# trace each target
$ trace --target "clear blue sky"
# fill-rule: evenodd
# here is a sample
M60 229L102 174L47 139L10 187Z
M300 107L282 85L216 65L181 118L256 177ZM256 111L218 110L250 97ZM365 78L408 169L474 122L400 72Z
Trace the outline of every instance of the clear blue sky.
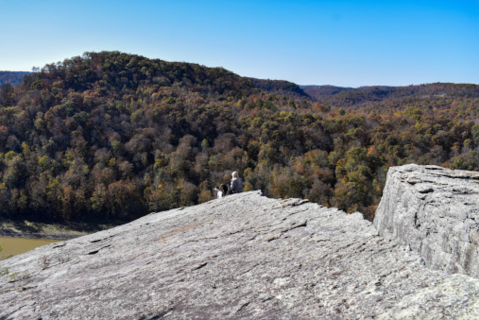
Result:
M97 0L75 1L43 0L0 0L0 70L26 70L82 54L87 51L117 50L170 61L181 61L197 63L212 67L221 66L240 75L268 79L284 79L300 84L330 84L344 86L379 85L404 85L437 82L479 83L479 0L403 0L373 1L255 0L231 1L197 0L153 1Z

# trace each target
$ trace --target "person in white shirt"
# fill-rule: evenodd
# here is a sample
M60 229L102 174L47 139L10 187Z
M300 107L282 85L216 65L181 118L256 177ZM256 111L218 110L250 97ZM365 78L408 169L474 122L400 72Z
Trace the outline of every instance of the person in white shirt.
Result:
M225 196L226 195L226 191L227 189L225 185L221 184L218 189L215 186L215 190L217 193L217 198L221 198Z

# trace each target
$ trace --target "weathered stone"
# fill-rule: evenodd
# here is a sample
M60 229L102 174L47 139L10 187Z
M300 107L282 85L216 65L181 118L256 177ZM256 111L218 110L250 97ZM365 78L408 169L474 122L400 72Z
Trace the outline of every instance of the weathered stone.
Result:
M431 286L423 288L412 294L403 297L397 305L383 314L379 315L378 320L389 320L393 319L414 320L418 319L425 320L450 319L479 319L479 282L473 278L459 274L455 274L436 286Z
M381 237L371 223L363 219L360 213L348 214L297 199L278 200L262 197L259 192L248 192L211 201L201 205L152 214L125 225L67 241L44 246L2 262L2 267L8 267L9 275L0 276L0 319L248 319L404 319L425 315L431 319L439 319L445 311L459 316L448 318L466 319L478 309L478 280L464 276L453 276L425 268L420 256L394 240Z
M479 274L478 248L479 240L479 172L474 172L448 169L436 166L420 166L412 164L399 167L393 167L389 169L387 180L382 199L375 216L374 223L381 235L387 235L395 237L419 253L429 267L451 273L462 273L478 278Z

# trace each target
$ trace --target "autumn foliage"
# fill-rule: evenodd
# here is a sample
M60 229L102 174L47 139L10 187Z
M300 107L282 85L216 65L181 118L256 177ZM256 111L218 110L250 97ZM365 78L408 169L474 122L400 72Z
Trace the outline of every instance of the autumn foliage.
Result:
M380 199L388 167L408 163L433 164L462 169L479 170L479 126L476 122L479 111L478 87L443 84L447 95L397 95L383 99L361 100L361 105L344 102L342 96L335 100L329 95L327 101L311 97L296 85L286 82L244 78L223 69L184 63L173 63L116 52L90 53L47 66L37 72L26 75L19 85L4 84L0 89L0 209L2 217L48 221L125 221L153 212L212 200L213 186L228 181L231 171L238 171L243 178L245 190L261 189L266 196L306 198L326 206L336 206L349 212L359 210L371 219Z

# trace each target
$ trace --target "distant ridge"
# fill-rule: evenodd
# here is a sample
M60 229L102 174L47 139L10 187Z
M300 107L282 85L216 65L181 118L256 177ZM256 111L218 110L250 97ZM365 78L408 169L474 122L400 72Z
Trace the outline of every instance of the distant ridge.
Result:
M21 82L24 76L25 75L30 73L31 72L11 71L0 71L0 86L6 83L13 84L17 84Z
M346 87L341 87L330 85L316 86L318 85L308 85L306 86L300 86L300 87L304 92L313 97L317 99L328 96L334 95L344 91L353 90L354 90L354 88Z
M426 84L406 86L367 86L356 88L347 88L331 86L300 86L303 91L320 102L327 103L340 107L350 107L359 105L370 102L388 101L399 100L405 98L411 99L424 98L475 98L479 97L479 85L473 84L435 83L430 84Z

